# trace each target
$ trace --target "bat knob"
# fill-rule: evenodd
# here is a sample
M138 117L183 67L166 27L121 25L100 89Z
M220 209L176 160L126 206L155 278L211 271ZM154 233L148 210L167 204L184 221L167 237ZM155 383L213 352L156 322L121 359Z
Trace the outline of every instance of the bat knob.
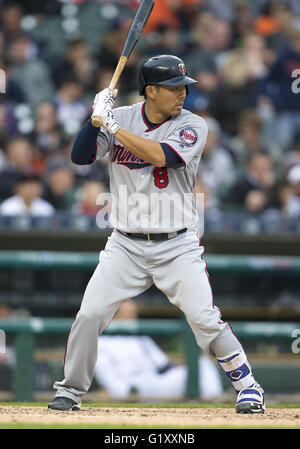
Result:
M91 121L93 126L96 127L100 127L102 124L101 119L98 117L93 117Z

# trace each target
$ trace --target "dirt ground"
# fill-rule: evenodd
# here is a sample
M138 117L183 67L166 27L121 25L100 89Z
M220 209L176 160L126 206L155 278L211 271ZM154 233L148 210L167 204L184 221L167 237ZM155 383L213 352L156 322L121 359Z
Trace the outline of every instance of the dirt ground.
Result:
M216 427L232 427L237 428L241 427L264 428L300 428L300 409L267 409L264 415L236 415L234 408L131 408L127 407L121 408L109 407L84 407L78 412L62 412L49 410L45 407L15 406L0 406L0 423L12 423L16 425L19 423L34 424L46 424L53 425L57 424L74 426L91 424L95 425L134 426L145 426L150 427L161 426L165 428L176 426L180 428L189 427L202 427L207 428Z

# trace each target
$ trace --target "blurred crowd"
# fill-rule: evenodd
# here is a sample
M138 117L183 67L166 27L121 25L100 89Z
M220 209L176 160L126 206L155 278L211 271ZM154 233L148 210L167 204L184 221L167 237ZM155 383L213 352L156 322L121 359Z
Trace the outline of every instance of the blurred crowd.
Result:
M206 118L209 130L208 139L199 167L195 192L204 192L206 211L245 212L262 215L270 210L286 218L300 218L300 0L158 0L141 39L130 57L120 81L116 106L142 101L138 94L138 68L143 59L156 54L173 54L185 60L189 74L199 82L191 87L184 107ZM28 214L48 217L59 211L68 211L92 216L97 214L96 198L100 193L109 191L107 163L104 159L86 167L73 165L69 157L75 135L91 114L94 95L108 85L120 55L131 20L139 4L138 0L59 0L43 1L27 0L21 2L0 0L0 79L0 215Z

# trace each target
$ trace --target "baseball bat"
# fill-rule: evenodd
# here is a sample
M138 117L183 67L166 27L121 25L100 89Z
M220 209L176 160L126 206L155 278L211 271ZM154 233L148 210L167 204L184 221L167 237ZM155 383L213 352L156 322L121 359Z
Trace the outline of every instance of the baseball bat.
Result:
M112 78L109 87L112 91L114 90L122 73L127 61L135 46L149 18L151 13L154 6L154 0L141 0L141 2L131 25L127 35L123 50ZM95 116L92 120L92 125L95 127L101 127L101 119Z

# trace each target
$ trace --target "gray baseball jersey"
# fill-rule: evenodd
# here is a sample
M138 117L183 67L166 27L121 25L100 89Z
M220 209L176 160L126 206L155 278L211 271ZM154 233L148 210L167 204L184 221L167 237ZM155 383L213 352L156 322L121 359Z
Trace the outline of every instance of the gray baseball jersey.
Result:
M99 159L109 152L110 191L112 195L112 208L110 220L112 227L128 232L172 232L180 229L194 227L198 219L197 210L193 193L198 165L207 137L207 126L204 119L184 109L179 116L170 118L160 125L149 127L144 112L144 102L129 106L121 107L114 110L115 117L120 126L133 133L145 138L166 144L179 156L182 164L176 168L158 168L134 155L104 129L100 131L97 141L97 158Z

